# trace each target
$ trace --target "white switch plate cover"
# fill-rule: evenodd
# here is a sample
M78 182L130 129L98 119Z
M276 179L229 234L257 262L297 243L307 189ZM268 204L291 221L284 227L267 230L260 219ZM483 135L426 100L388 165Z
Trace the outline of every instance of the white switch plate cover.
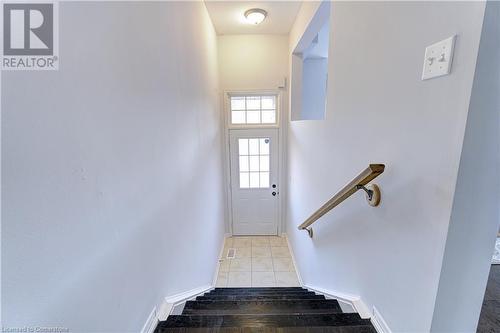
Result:
M456 36L453 36L441 41L427 47L425 51L425 55L422 76L422 80L425 80L449 74L450 73Z

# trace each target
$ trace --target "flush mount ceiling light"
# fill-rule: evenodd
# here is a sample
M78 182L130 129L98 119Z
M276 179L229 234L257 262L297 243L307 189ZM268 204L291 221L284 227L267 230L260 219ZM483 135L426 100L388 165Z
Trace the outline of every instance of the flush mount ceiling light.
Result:
M267 16L267 12L265 10L257 8L253 8L246 11L245 11L244 15L248 23L256 25L260 24L266 17Z

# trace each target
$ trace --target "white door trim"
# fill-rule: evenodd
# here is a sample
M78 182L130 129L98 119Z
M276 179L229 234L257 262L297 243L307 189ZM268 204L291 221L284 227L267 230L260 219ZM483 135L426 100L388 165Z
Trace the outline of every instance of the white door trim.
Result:
M277 227L279 236L283 233L285 224L283 210L284 205L283 200L285 194L285 186L281 187L285 180L285 174L284 176L285 150L286 144L284 134L284 128L287 118L285 114L283 95L283 90L277 89L257 89L253 90L224 90L221 97L222 111L223 139L223 169L226 193L226 233L233 236L232 203L230 152L229 147L230 137L229 139L230 119L229 115L230 107L228 96L232 94L251 94L256 95L273 94L277 95L277 100L278 106L277 113L278 125L252 125L248 128L278 128L279 151L278 166L280 189L280 194L278 200L278 223Z

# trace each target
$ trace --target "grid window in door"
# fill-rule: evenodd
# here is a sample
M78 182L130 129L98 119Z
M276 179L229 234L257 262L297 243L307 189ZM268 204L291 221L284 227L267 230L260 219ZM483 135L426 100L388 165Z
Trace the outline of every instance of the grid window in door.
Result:
M270 142L270 138L243 138L238 139L239 165L239 170L240 188L269 188L270 176L270 152L269 148Z
M267 95L259 96L252 95L248 96L230 96L231 124L235 125L248 124L252 125L261 124L266 124L268 125L277 123L276 118L276 95Z

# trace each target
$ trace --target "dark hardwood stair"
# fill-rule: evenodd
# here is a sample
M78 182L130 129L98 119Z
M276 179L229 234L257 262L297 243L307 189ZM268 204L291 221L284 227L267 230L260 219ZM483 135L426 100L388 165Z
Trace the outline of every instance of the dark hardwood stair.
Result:
M195 315L201 314L205 315L248 314L303 314L318 313L325 314L342 312L338 303L336 300L295 300L291 301L287 300L260 300L258 301L191 301L187 302L183 313Z
M216 288L210 292L198 297L193 301L186 302L182 315L172 315L158 324L155 333L248 333L252 332L267 333L327 333L331 332L342 333L377 333L368 319L363 319L356 313L343 313L337 300L326 299L322 296L301 288Z
M195 300L204 301L232 301L236 300L245 301L271 300L325 300L325 297L323 295L308 294L304 295L267 295L269 296L261 295L235 295L213 296L198 296Z
M298 290L286 290L282 291L274 290L250 290L246 291L242 290L234 290L230 291L218 290L213 290L205 295L214 295L212 296L219 295L314 295L314 292L309 291L305 290L300 291ZM248 288L251 289L253 288Z

